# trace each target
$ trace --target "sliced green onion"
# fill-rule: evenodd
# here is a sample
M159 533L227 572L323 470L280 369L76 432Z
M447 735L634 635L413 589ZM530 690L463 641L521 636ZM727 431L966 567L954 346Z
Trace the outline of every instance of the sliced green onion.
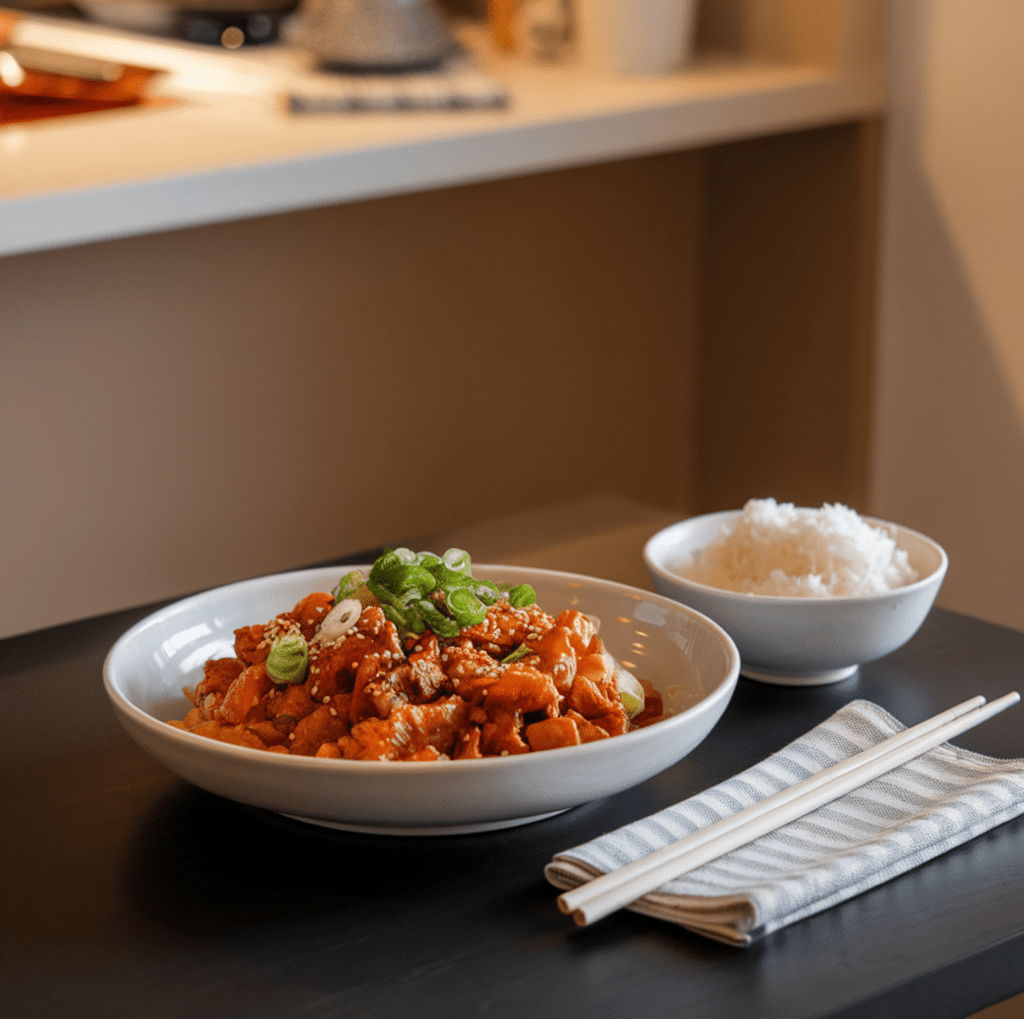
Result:
M330 592L336 603L344 600L353 597L355 593L364 583L364 579L360 571L354 570L344 575L340 580L337 586Z
M507 596L509 604L514 608L522 608L536 603L536 595L534 590L529 584L522 584L513 588L509 591Z
M276 639L266 661L266 670L272 681L278 684L298 684L304 681L308 666L308 645L300 633Z
M382 584L373 579L366 580L366 586L382 605L397 606L398 600L393 593Z
M393 623L400 633L408 632L411 628L408 613L392 604L382 603L381 608L386 618Z
M370 579L377 582L391 569L401 564L401 560L394 550L386 549L374 563L370 573Z
M408 565L400 579L401 589L404 591L414 587L420 593L420 597L424 597L437 587L437 580L431 571L421 565Z
M470 587L474 594L482 601L484 605L492 605L499 599L500 595L498 587L490 581L477 579L474 578L474 584Z
M522 644L504 658L500 660L500 664L510 664L528 656L536 652L526 644Z
M410 605L406 611L406 616L408 623L408 627L407 632L417 636L422 635L427 627L421 613L415 605Z
M471 569L471 559L468 553L462 549L454 548L450 548L445 552L441 558L442 563L450 570L460 573L469 574Z
M645 692L639 681L629 672L614 662L616 666L615 675L617 688L620 699L627 713L627 717L631 719L643 710L645 702Z
M449 593L446 599L446 603L453 616L463 626L474 626L486 620L486 608L473 592L467 587L461 587Z
M449 639L458 636L461 628L458 622L444 615L431 601L425 599L416 603L416 608L425 623L434 633L438 638Z

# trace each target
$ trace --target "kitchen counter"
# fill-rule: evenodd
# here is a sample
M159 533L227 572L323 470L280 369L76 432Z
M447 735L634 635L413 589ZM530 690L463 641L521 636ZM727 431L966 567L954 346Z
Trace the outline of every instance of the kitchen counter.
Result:
M480 70L505 88L511 100L505 109L439 112L291 114L281 94L295 67L295 53L281 46L229 52L53 19L26 16L19 24L13 41L168 69L157 92L174 103L0 128L0 255L8 255L597 163L877 116L885 101L881 67L869 61L830 64L702 55L685 71L662 77L641 79L599 74L574 65L546 66L499 58L472 36Z

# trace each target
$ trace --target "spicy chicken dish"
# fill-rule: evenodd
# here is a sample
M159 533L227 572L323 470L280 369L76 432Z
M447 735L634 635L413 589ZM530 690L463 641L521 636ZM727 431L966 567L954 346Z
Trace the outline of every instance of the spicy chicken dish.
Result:
M365 577L358 570L345 576L332 592L314 592L270 621L235 630L234 657L208 660L200 683L184 691L194 707L171 725L198 735L269 752L352 760L428 761L514 755L607 739L661 719L662 699L649 683L635 678L606 651L593 619L569 608L553 616L537 605L529 585L508 588L472 577L469 555L453 548L442 556L399 549L385 552Z

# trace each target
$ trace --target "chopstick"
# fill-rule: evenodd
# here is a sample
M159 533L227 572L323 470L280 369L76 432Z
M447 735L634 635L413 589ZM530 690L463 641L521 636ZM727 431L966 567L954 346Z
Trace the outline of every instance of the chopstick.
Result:
M559 896L558 905L562 913L570 914L578 925L586 926L633 902L663 884L791 822L883 774L898 767L1021 701L1018 692L1012 692L987 705L983 696L970 699L759 802L625 866L594 879Z

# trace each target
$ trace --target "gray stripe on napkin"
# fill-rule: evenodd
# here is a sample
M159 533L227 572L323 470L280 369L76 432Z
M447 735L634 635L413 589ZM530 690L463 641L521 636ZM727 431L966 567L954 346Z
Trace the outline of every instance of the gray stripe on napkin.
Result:
M731 944L743 945L901 874L1024 812L1024 759L1002 760L975 754L947 743L781 828L662 886L629 907ZM750 769L687 800L554 857L544 870L548 881L560 889L573 888L599 874L613 870L771 795L906 728L877 704L860 700L851 702L802 737Z

